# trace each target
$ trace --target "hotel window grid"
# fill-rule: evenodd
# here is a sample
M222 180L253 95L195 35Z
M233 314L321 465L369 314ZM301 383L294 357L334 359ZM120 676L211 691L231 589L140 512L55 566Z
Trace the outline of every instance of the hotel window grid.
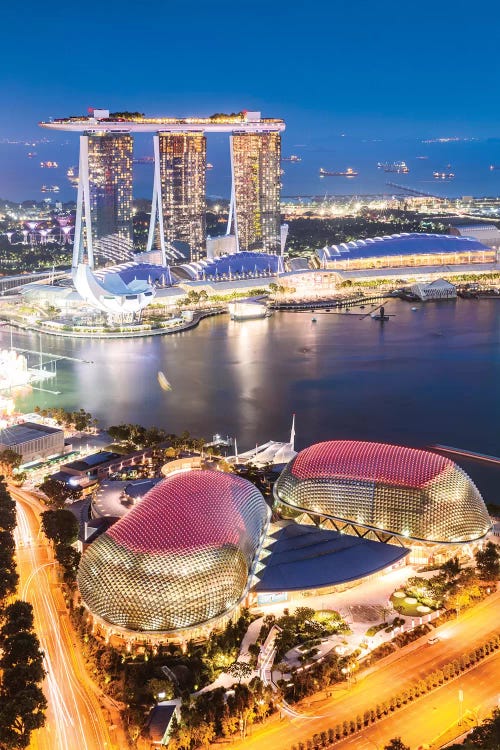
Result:
M88 163L90 204L94 260L94 268L121 263L131 260L133 256L132 197L132 167L133 139L130 134L95 133L88 135Z
M231 152L233 179L235 222L239 250L258 250L274 254L280 253L281 238L280 233L280 187L281 138L279 133L269 132L257 134L234 133L231 138Z
M166 244L181 240L189 245L191 262L198 260L205 248L206 220L206 137L199 133L168 134L159 132L160 174L164 230Z

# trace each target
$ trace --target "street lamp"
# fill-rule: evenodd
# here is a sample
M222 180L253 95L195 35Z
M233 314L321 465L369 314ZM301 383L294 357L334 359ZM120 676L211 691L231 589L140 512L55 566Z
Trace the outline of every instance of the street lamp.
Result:
M458 693L459 711L459 718L458 725L461 726L463 721L463 708L464 694L462 689L459 689Z

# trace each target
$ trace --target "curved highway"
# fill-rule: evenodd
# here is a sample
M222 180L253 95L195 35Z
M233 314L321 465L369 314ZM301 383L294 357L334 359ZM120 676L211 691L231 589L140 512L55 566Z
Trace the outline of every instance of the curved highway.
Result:
M22 490L10 486L9 490L16 502L18 523L16 532L17 562L19 577L19 596L33 605L35 628L45 655L45 667L47 674L43 687L48 703L46 726L34 733L30 747L34 750L75 750L80 747L89 750L111 750L118 747L114 732L119 728L113 726L109 708L104 707L100 692L87 675L83 658L78 647L77 639L69 619L60 586L56 582L52 550L40 532L40 513L43 509L35 498Z

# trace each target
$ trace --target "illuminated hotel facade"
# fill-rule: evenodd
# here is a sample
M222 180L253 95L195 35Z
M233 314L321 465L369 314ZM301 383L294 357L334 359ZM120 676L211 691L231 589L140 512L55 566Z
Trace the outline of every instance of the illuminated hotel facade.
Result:
M85 262L93 269L103 263L114 264L132 259L132 142L134 133L152 133L154 148L154 175L151 219L147 250L151 252L158 241L164 265L179 258L175 246L176 242L189 244L189 260L199 260L205 246L206 132L226 133L230 136L232 176L231 205L227 234L234 230L237 250L257 250L269 253L280 253L280 179L281 133L285 128L284 120L261 118L260 112L245 112L235 115L217 115L207 118L149 118L131 114L126 117L111 114L106 110L94 110L90 117L59 119L39 124L46 128L83 133L80 139L80 175L77 206L73 268Z
M80 136L80 158L76 224L75 229L74 266L86 261L93 269L129 261L133 258L132 197L132 167L133 137L128 133L93 132Z
M281 138L279 132L272 132L257 134L243 132L232 134L231 139L232 194L231 199L232 218L238 251L259 250L273 254L280 254L280 182Z
M164 241L169 245L177 241L189 244L191 261L199 260L205 247L206 225L206 137L201 133L193 133L187 132L174 134L162 132L154 136L156 161L159 171L159 182L162 205L162 213Z

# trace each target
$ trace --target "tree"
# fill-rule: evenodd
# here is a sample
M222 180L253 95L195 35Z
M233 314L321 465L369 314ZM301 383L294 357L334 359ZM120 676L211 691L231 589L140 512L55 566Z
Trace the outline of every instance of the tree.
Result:
M476 551L475 555L477 571L481 579L486 580L498 580L500 573L500 553L499 553L496 545L490 541L481 549Z
M15 503L8 491L7 486L2 476L0 476L0 530L11 533L16 527L17 522L16 515L16 508Z
M2 653L0 660L0 747L4 750L14 750L29 747L31 731L44 725L47 702L40 686L45 674L43 666L43 654L39 648L39 641L33 629L33 617L31 605L18 600L5 608L3 625L0 631L0 642Z
M46 536L57 545L59 544L68 545L76 541L79 527L78 521L71 511L62 509L50 510L46 511L41 514L42 528Z
M410 750L410 747L403 743L400 737L396 737L391 739L389 743L385 745L384 750Z
M73 487L65 483L48 476L48 478L38 487L49 499L52 504L57 507L63 507L67 499L74 501L81 497L82 491L81 487Z
M22 462L22 455L8 448L0 451L0 474L3 474L6 478L11 478L15 469L19 467Z
M64 569L64 579L67 584L70 584L75 582L81 555L76 549L69 545L63 544L57 544L55 548L55 555L58 562Z
M12 567L0 567L0 601L15 592L16 590L19 578L15 568L14 562L12 562Z
M229 675L238 679L238 684L241 684L242 679L250 677L253 671L252 667L248 663L236 661L228 667L226 671Z
M460 561L457 556L446 561L441 565L441 569L445 575L449 580L453 580L461 571Z
M28 631L32 629L34 621L33 614L33 608L31 604L22 600L18 600L6 606L3 613L4 623L0 631L0 646L2 646L5 638L9 636L17 633L22 630Z

